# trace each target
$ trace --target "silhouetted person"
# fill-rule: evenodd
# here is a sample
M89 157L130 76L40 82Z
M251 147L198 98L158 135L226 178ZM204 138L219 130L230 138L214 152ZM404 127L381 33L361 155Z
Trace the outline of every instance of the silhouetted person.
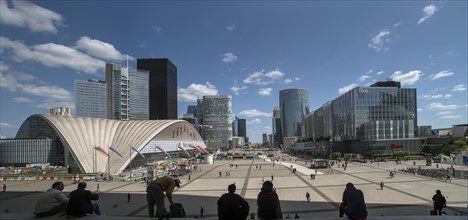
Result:
M131 197L130 193L127 193L127 199L129 203L131 199Z
M352 183L348 183L344 192L343 193L342 203L340 207L340 211L339 216L342 217L345 213L349 218L354 219L366 219L368 214L365 203L364 196L361 190L355 188L353 184Z
M86 182L79 182L76 190L72 191L69 198L69 202L66 211L67 215L78 216L83 216L87 214L92 214L93 212L97 215L101 215L98 203L92 203L91 200L98 200L99 198L98 194L93 193L90 191L85 189L87 185Z
M164 191L170 204L174 205L175 203L172 198L172 194L175 188L176 187L180 187L180 179L174 179L165 175L164 177L159 178L152 181L150 183L147 187L147 193L148 211L150 217L154 217L155 214L154 209L154 205L156 205L159 218L162 219L162 218L170 216L170 212L166 212L166 209L164 203Z
M436 213L437 214L438 212L438 215L442 215L442 210L446 205L446 200L444 196L442 195L440 190L436 190L436 194L434 195L432 199L434 202L434 210Z
M6 184L3 184L3 192L6 192L7 186Z
M246 219L248 215L249 211L249 206L248 202L239 195L235 194L236 188L236 184L230 184L228 187L228 193L223 194L217 202L218 206L218 216L220 220L235 220Z
M36 203L35 207L34 214L39 217L51 216L60 213L65 213L69 201L68 197L66 197L62 191L64 188L63 182L59 181L52 184L52 188L47 191L39 197Z
M204 218L204 209L205 208L201 207L200 212L200 218Z
M383 190L384 184L383 180L380 184L381 190Z
M279 198L275 191L273 191L273 183L270 181L265 181L257 198L258 213L258 217L261 219L280 219L282 218L282 214L281 209Z
M298 214L296 213L294 217L294 219L299 219L300 218Z

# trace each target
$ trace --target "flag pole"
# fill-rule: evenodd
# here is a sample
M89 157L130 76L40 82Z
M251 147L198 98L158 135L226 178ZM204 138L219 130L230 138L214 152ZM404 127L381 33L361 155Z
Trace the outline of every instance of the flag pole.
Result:
M110 167L110 156L111 152L110 151L110 147L108 147L108 155L109 153L108 158L108 165L107 163L108 167L108 171L109 181L109 183L111 178Z
M132 150L130 146L129 151L130 151L129 154L130 152L129 156L129 160L130 174L130 179L132 176L132 171L131 162L131 158Z
M93 172L95 176L96 174L96 145L94 145L93 150Z

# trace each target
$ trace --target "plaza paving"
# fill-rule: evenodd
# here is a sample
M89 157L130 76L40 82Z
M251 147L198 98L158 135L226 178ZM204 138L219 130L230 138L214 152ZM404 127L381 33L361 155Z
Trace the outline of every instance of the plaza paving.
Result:
M174 192L174 201L183 204L188 218L192 218L199 215L200 208L204 207L206 217L215 219L217 210L216 202L221 195L227 192L227 186L234 182L237 186L237 192L249 202L251 212L257 213L256 198L260 190L263 180L271 180L271 175L275 176L273 182L280 199L284 216L297 214L302 218L326 218L335 219L338 215L337 209L342 198L342 194L346 183L351 182L364 192L369 214L369 219L380 219L384 217L393 216L385 219L433 219L438 217L428 216L432 206L432 197L436 190L440 189L447 199L449 205L445 210L448 215L439 219L465 219L468 214L468 180L454 179L450 182L398 172L393 179L388 176L390 171L413 166L413 161L408 161L398 165L393 162L385 162L369 164L349 163L346 171L336 165L331 169L318 170L316 179L312 180L309 175L316 170L307 169L304 161L287 160L280 163L276 162L274 167L269 160L257 159L251 160L216 161L212 164L204 164L200 165L202 171L196 171L191 174L191 180L186 176L181 177L182 186ZM143 218L147 216L147 207L145 197L146 184L139 182L97 182L89 181L87 189L94 191L100 185L100 197L98 201L104 217L123 218L131 219L137 217ZM9 213L17 213L16 217L30 217L34 208L35 202L42 192L50 188L53 181L4 181L8 186L6 193L0 193L0 208L2 213L7 209ZM64 190L65 195L76 189L76 184L65 181L66 186ZM1 214L0 219L13 218L14 214ZM310 193L312 202L307 202L305 196L306 191ZM416 161L418 166L426 167L423 161ZM386 184L382 191L379 185L382 180ZM127 203L127 193L131 193L131 202ZM295 174L291 172L291 165L298 170ZM231 174L226 177L226 171ZM464 169L460 166L455 169ZM446 164L441 167L446 168Z

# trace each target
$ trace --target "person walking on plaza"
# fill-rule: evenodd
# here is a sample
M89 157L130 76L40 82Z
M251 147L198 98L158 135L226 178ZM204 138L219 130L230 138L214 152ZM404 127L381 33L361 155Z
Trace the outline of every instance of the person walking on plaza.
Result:
M204 218L204 209L205 208L201 207L200 212L200 218Z
M368 214L365 203L364 196L361 190L355 188L353 184L351 183L347 183L346 188L343 193L342 203L340 206L339 217L343 217L345 213L349 218L354 219L366 219Z
M382 180L380 184L381 190L383 190L384 184L384 182Z
M99 198L98 194L97 194L85 189L87 185L86 182L79 182L76 190L72 191L70 195L69 200L66 211L67 215L76 216L84 216L88 214L93 214L93 211L97 215L101 215L98 203L92 203L91 200L98 200Z
M447 173L445 182L450 181L451 183L451 178L449 174L448 175Z
M3 184L3 192L6 192L7 186L6 184Z
M218 218L221 220L236 220L247 219L249 212L249 206L248 202L239 195L235 194L236 188L236 184L230 184L228 187L228 193L223 194L217 201L218 209Z
M263 219L267 219L271 220L276 219L282 219L281 205L280 204L279 198L277 194L273 189L273 183L270 181L265 181L262 187L260 192L257 197L258 214L258 218Z
M442 215L442 210L445 206L446 208L446 200L444 196L442 195L440 190L436 190L436 194L432 197L432 199L434 202L434 211L436 215Z
M64 188L63 182L60 181L53 183L51 188L39 197L35 205L34 214L39 217L51 216L60 213L65 213L69 201L68 197L66 197L62 191Z
M306 192L306 198L307 202L310 202L310 196L309 192Z
M272 174L271 176L271 181L275 180L274 179L274 176Z
M147 193L146 197L147 197L149 217L154 217L155 215L154 209L154 205L156 205L159 218L161 219L170 216L170 212L166 212L164 200L164 191L171 206L175 204L173 200L172 195L173 192L176 187L180 187L180 179L174 179L165 175L164 177L158 178L150 182L148 186L146 191Z
M127 193L127 201L130 202L131 198L131 197L130 193Z

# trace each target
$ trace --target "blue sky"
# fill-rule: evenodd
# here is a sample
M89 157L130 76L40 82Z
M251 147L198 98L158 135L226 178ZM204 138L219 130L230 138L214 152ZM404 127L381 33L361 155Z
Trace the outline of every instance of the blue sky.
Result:
M0 0L0 102L0 132L2 136L13 137L26 118L35 113L47 113L50 106L74 106L74 80L104 79L104 63L116 60L125 61L126 55L130 55L130 67L136 68L136 58L169 58L178 68L179 115L185 114L187 106L195 103L203 95L231 95L233 99L233 113L248 120L248 136L254 141L261 141L261 133L271 133L271 117L273 108L279 104L279 90L290 88L308 88L310 92L312 111L355 86L368 86L374 82L389 79L401 81L404 88L417 88L418 100L418 125L431 125L435 128L450 127L454 124L467 123L467 53L468 7L466 1L287 1L234 1L224 2L202 1L37 1L12 1Z

